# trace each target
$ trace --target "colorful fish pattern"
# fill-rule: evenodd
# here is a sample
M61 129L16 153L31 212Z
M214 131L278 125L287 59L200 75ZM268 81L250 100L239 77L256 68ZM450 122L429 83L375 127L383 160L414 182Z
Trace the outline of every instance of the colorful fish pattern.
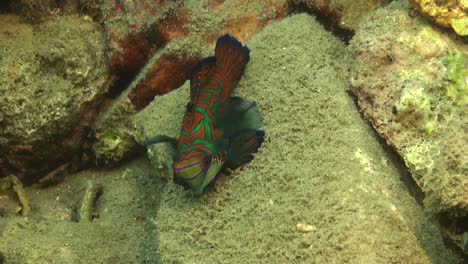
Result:
M193 68L190 80L190 100L187 106L178 140L172 140L175 155L173 167L175 178L192 188L198 194L202 193L205 188L213 181L224 166L234 168L249 162L264 140L264 132L261 128L261 117L255 103L246 101L239 97L230 97L236 87L250 59L250 50L231 35L224 35L218 39L215 50L215 56L203 59ZM150 140L150 144L160 142L162 137L160 135L158 140Z

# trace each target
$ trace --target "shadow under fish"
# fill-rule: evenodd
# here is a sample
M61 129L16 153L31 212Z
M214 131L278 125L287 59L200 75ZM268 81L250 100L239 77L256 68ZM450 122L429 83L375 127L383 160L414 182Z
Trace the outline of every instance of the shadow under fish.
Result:
M173 166L174 180L188 186L197 194L201 194L206 187L212 182L223 168L236 168L251 161L264 140L265 133L261 128L262 124L261 117L255 102L250 102L238 97L231 97L250 59L249 49L232 36L224 35L217 40L214 57L208 57L200 61L192 70L190 81L190 100L187 105L181 128L180 135L178 139L163 135L159 135L147 141L146 146L161 143L169 143L169 151L174 161Z

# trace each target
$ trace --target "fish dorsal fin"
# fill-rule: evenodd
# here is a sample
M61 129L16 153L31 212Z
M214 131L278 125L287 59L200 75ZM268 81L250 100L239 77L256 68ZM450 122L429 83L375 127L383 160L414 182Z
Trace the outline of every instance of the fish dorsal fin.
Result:
M190 80L190 102L195 102L200 89L207 82L212 78L215 72L216 68L216 58L213 56L207 57L199 61L192 69Z
M224 92L225 98L231 95L240 80L243 73L250 58L250 50L234 37L227 34L218 39L215 47L216 67L216 76L219 80Z

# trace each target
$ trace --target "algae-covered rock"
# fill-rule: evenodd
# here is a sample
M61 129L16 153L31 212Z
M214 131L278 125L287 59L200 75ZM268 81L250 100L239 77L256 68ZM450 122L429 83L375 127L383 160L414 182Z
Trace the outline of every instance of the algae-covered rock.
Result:
M101 0L17 0L13 1L10 1L11 9L22 16L22 19L28 22L35 23L39 23L52 18L56 18L61 16L66 15L76 14L79 10L83 10L84 8L89 6L90 2L95 2Z
M289 2L294 5L300 4L304 4L314 12L335 20L334 23L339 27L345 29L354 31L358 26L361 19L378 8L387 5L391 0L356 0L352 1L346 0L290 0Z
M83 137L87 136L87 130L94 115L93 110L99 100L107 90L107 80L108 76L105 61L103 40L97 24L72 16L46 22L33 28L20 22L18 16L0 16L3 25L0 31L0 121L2 128L0 132L0 167L2 174L17 173L23 178L40 176L43 172L53 169L61 163L69 161L72 155L80 151Z
M256 101L262 115L267 138L252 162L239 169L220 176L211 189L198 199L174 183L168 183L163 193L157 219L159 254L163 263L386 263L390 260L396 263L458 263L458 258L445 248L438 230L425 216L399 179L401 173L361 118L346 90L348 85L346 65L350 62L344 44L327 32L309 15L297 15L268 26L247 43L251 51L251 59L237 90L237 95ZM181 88L159 98L135 116L135 125L141 142L158 134L177 136L188 95L188 83ZM155 159L154 163L160 162L164 159Z
M410 18L407 3L399 2L377 12L363 23L351 43L350 49L356 60L352 69L353 77L353 90L358 96L361 109L380 134L401 154L417 182L425 194L427 207L434 212L449 212L455 215L468 216L468 189L466 139L468 88L466 77L468 73L468 52L465 44L457 41L429 25L420 17Z
M446 0L442 1L438 0L411 0L414 7L423 15L427 17L432 20L439 25L453 28L455 32L459 35L464 36L468 35L468 0Z
M102 114L98 117L93 125L92 131L95 138L93 145L93 150L97 163L101 165L114 165L131 155L138 147L134 138L134 128L131 119L136 112L136 111L130 101L126 92L124 92L120 97L116 99L110 107ZM127 92L131 90L130 88Z

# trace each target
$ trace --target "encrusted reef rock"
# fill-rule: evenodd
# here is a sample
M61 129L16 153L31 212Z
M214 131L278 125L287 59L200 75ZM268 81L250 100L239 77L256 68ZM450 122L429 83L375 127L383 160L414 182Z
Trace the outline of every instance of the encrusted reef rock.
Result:
M350 58L343 43L326 31L309 15L297 15L272 24L253 37L247 44L251 51L251 58L236 93L240 96L256 101L262 115L267 138L253 161L242 168L220 176L213 187L200 198L193 197L179 186L169 182L164 190L157 218L159 252L162 263L220 263L227 261L231 263L385 263L391 260L396 263L458 263L458 259L446 249L436 227L429 221L401 182L399 170L374 137L372 131L361 118L353 102L346 92L348 85L347 65ZM188 83L181 88L158 98L136 115L134 122L140 142L159 134L177 136L189 91ZM163 160L153 156L156 173L166 166Z
M94 108L107 90L108 73L105 62L104 43L98 25L77 16L69 16L50 20L33 28L29 25L21 23L19 16L1 15L0 20L2 25L0 32L0 123L0 174L5 176L14 173L23 178L33 179L71 159L76 154L83 150L82 139L86 136L94 116Z
M304 5L314 13L321 15L334 20L333 24L343 29L354 31L357 27L361 19L378 8L392 2L389 0L356 0L352 1L346 0L288 0L292 7L299 5Z
M359 105L364 115L378 132L403 158L417 183L425 194L425 206L430 212L448 214L452 217L466 218L468 214L468 151L466 147L468 140L467 131L468 115L468 46L451 34L445 33L429 24L424 18L410 16L408 4L404 1L397 1L367 18L361 25L351 43L350 48L355 62L352 68L352 90L358 97Z
M455 32L459 35L464 36L468 36L468 0L411 0L414 7L422 14L441 26L453 28Z
M16 0L12 1L9 1L11 6L10 8L21 15L23 20L32 23L37 23L56 17L64 15L75 14L78 10L89 2L93 1L95 0L84 0L80 1L72 0Z

